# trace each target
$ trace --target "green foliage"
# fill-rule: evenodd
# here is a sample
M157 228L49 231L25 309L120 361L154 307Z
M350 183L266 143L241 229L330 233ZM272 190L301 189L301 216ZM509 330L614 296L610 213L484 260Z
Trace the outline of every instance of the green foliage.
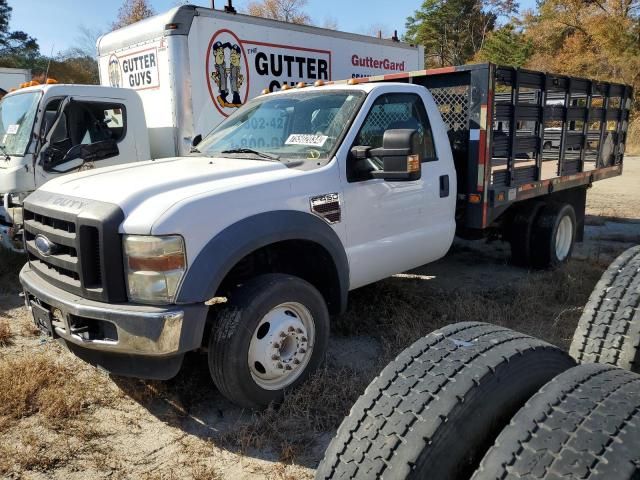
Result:
M531 39L525 37L522 32L517 32L513 24L506 24L506 25L493 31L488 34L483 46L476 56L476 60L491 62L499 65L503 65L519 67L523 66L529 59L533 52L533 45Z
M37 57L39 54L39 47L37 41L24 32L20 31L10 31L9 26L12 9L8 4L7 0L0 0L0 62L12 64L6 66L13 66L23 68L25 64Z
M488 34L495 28L496 22L500 16L507 16L513 13L517 8L517 4L512 0L425 0L420 9L407 19L405 40L425 46L425 58L427 66L442 66L463 64L471 60L474 56L483 46Z

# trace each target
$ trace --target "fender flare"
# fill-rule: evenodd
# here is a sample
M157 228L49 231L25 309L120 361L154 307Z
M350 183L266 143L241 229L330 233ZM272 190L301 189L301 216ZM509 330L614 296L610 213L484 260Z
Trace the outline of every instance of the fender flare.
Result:
M281 210L257 214L239 221L227 227L212 238L201 250L188 268L179 291L176 303L195 303L204 302L213 297L224 278L241 259L258 249L274 243L289 240L303 240L313 242L323 247L331 256L338 276L340 297L340 312L345 311L349 286L349 264L343 244L337 234L326 222L311 214L298 211Z

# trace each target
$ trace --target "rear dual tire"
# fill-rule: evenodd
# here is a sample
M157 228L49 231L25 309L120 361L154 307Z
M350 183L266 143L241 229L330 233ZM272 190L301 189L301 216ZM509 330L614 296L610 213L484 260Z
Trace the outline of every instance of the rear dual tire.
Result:
M511 246L512 262L516 265L541 269L550 269L555 268L568 261L572 254L575 242L577 227L576 212L570 204L561 204L536 202L523 207L515 214L509 226L508 238Z

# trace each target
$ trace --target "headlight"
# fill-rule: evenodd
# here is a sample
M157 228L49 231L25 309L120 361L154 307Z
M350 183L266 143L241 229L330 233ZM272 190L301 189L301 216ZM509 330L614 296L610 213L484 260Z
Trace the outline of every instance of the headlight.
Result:
M186 258L183 238L177 235L167 236L155 236L125 235L123 241L128 292L128 296L131 301L138 301L144 303L170 303L174 301L179 286L186 269Z

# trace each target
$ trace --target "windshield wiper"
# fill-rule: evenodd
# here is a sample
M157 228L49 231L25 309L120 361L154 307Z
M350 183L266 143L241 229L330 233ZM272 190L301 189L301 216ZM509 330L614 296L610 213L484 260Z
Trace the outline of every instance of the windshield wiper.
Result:
M237 153L240 154L244 153L247 154L251 154L274 161L278 161L280 158L279 156L262 152L247 148L237 148L235 149L231 149L222 151L219 153L228 154L233 154Z
M4 153L5 157L4 159L7 163L8 162L12 159L11 158L7 151L5 146L0 144L0 150Z

